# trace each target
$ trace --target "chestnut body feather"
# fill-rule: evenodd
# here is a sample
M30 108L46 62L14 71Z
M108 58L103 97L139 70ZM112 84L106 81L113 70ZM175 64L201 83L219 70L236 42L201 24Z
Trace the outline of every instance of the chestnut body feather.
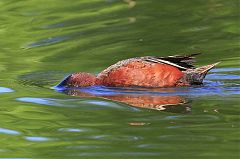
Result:
M63 80L58 86L75 87L83 87L97 85L102 85L116 87L127 87L131 86L150 87L165 87L184 86L188 86L196 84L201 84L208 71L219 63L216 63L209 65L196 68L192 65L195 54L191 55L182 56L178 55L165 57L154 57L150 56L133 58L120 61L113 65L112 65L101 72L96 76L88 73L81 72L70 75Z

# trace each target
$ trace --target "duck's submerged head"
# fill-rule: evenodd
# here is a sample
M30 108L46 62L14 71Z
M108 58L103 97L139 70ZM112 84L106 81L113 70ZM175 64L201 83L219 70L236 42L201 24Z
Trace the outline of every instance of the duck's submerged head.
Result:
M92 74L84 72L78 72L80 73L75 73L68 76L56 86L60 87L85 87L92 86L96 85L96 76Z

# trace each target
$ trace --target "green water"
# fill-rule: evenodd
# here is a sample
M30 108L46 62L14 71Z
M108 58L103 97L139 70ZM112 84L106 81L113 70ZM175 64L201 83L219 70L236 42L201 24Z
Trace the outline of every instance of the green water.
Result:
M240 158L239 124L240 70L239 66L240 52L240 25L239 0L201 0L197 1L187 0L80 0L40 0L0 0L0 125L0 158L137 158L149 159L154 158L192 158L196 159L209 158ZM221 64L208 75L203 86L187 88L177 88L149 90L96 87L80 90L93 96L84 97L81 93L63 92L51 88L67 75L73 72L82 71L97 73L108 66L120 60L132 57L149 55L160 56L179 54L186 54L202 52L198 59L197 66L221 61ZM172 106L167 106L160 110L134 107L125 101L119 101L119 98L133 100L146 98L149 103L155 99L170 102L174 97L185 101ZM137 100L137 104L146 104L146 100Z

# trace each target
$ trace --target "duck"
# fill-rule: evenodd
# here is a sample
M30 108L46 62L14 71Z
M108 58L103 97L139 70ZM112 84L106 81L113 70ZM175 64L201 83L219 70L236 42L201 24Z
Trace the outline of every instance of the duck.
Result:
M56 86L60 87L73 88L80 87L87 87L99 85L113 87L171 87L182 87L186 86L199 85L203 84L203 80L209 71L210 70L220 63L220 62L215 63L199 67L195 67L193 64L195 61L195 57L201 53L195 53L188 55L178 55L162 57L156 56L150 56L136 57L122 60L108 67L98 74L96 75L90 73L84 72L77 72L67 76Z

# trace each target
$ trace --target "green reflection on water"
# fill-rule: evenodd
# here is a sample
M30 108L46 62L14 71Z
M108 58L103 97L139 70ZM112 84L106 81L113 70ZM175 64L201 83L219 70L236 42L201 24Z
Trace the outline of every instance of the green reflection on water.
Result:
M11 88L12 91L4 92L0 90L1 102L0 157L7 158L13 157L24 158L81 158L95 158L99 157L108 158L233 158L239 157L239 95L230 95L226 96L212 95L197 97L190 97L191 112L187 114L155 111L146 109L134 108L126 104L97 98L86 98L68 96L49 89L67 74L78 71L85 71L96 73L115 62L129 57L151 55L161 56L186 53L203 52L199 59L198 66L218 61L222 61L219 67L239 67L239 0L214 0L192 1L188 0L180 1L141 0L137 1L129 0L87 0L75 1L51 0L34 1L28 0L23 1L9 0L0 2L0 88ZM221 80L226 86L239 83L237 80ZM239 71L223 73L239 75ZM22 99L34 99L30 103ZM50 102L45 99L57 99ZM47 103L36 103L38 101Z

